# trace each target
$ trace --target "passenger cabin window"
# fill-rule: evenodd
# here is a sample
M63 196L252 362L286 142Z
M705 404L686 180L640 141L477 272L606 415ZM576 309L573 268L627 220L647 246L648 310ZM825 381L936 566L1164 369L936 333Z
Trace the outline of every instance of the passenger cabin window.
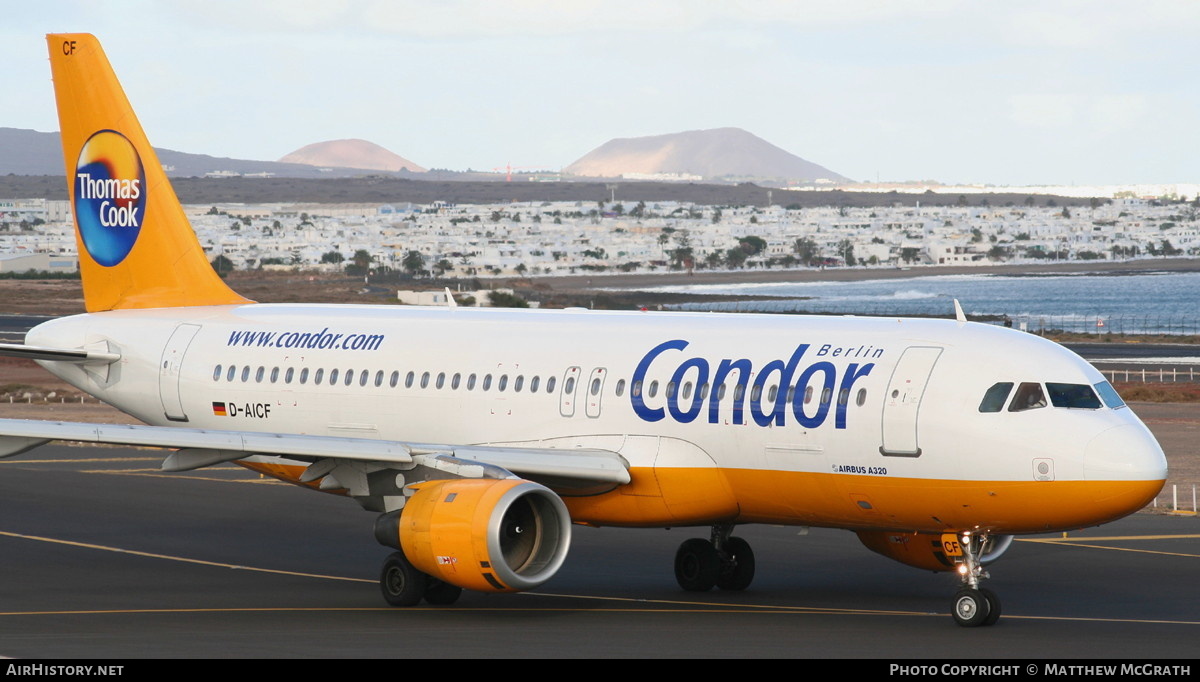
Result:
M329 380L329 385L336 385L339 377L339 370L335 368L330 371Z
M322 383L324 375L324 368L318 368L314 374L313 382L315 385L319 385Z
M1000 412L1003 408L1014 384L1011 382L998 382L989 388L979 406L978 411L982 413L993 413Z
M1020 384L1008 409L1009 412L1018 412L1045 407L1047 403L1040 383L1025 382Z
M1051 404L1055 407L1083 409L1097 409L1101 408L1101 403L1090 385L1081 384L1051 383L1047 382L1046 389L1049 395Z
M214 382L219 381L222 373L222 365L217 365L214 370L213 379Z

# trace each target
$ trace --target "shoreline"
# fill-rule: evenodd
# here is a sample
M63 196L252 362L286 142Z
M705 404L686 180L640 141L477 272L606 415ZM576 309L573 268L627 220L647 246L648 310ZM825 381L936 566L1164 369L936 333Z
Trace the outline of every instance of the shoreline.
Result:
M670 271L659 273L613 273L517 278L495 278L497 282L516 288L554 292L558 294L618 290L638 291L654 287L688 285L727 285L731 284L908 279L923 277L979 274L1017 276L1068 274L1105 274L1115 276L1156 272L1200 272L1200 258L1164 258L1117 261L1076 261L1068 262L972 265L967 266L856 267L813 268L772 270L697 271L693 273Z
M1200 272L1200 258L1146 259L1119 261L1032 262L965 266L843 267L686 272L672 271L627 274L618 272L522 277L507 276L429 280L380 281L375 287L365 288L361 279L339 273L239 271L230 274L227 280L232 288L249 299L264 303L356 303L394 305L396 289L438 290L466 285L487 288L510 288L523 298L539 301L544 307L590 307L614 309L635 309L646 305L698 301L777 298L781 297L746 293L736 295L693 292L665 292L652 290L666 286L901 280L925 277L968 275L1034 276L1070 274L1093 274L1117 276L1156 272ZM79 279L32 280L0 278L0 312L17 315L67 315L85 312Z

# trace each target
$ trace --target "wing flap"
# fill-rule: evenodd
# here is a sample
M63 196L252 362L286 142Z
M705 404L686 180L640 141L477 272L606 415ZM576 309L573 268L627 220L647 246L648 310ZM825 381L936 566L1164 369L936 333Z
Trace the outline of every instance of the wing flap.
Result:
M598 449L509 447L423 443L309 435L148 426L0 419L0 457L11 456L52 440L59 440L176 449L163 463L164 470L183 471L257 455L319 459L349 460L387 465L411 465L414 455L441 455L501 468L517 475L601 484L625 484L631 481L626 460L616 452Z
M376 461L406 463L412 460L404 444L389 441L290 434L279 434L166 427L27 420L0 419L0 453L6 449L3 444L14 438L23 439L60 440L160 448L222 450L248 455L255 454L307 457L346 457L348 449L354 452L354 459L368 459Z
M617 453L605 450L575 448L567 449L494 447L488 446L458 446L453 448L453 457L498 466L517 474L533 477L579 478L598 483L626 484L631 481L627 462ZM581 476L581 472L588 474Z

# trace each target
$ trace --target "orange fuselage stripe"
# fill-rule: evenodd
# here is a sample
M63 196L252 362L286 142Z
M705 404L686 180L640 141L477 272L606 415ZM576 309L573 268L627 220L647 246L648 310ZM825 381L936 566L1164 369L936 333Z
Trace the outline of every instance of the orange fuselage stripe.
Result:
M741 469L685 468L635 468L631 469L632 483L605 494L585 497L563 497L574 521L599 526L656 527L726 523L770 523L863 529L881 529L935 532L951 529L982 529L1005 534L1046 532L1093 526L1127 515L1149 503L1161 488L1164 481L966 481ZM242 466L289 482L316 488L317 482L299 484L303 466L240 462Z

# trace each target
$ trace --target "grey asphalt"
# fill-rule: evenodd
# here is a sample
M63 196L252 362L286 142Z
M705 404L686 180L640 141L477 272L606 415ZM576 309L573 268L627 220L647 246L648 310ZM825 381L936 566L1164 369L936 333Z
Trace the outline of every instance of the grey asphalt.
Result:
M846 531L753 525L740 530L757 552L758 577L746 593L682 593L675 585L670 564L678 543L703 531L576 528L571 552L560 574L534 593L499 595L468 593L453 607L393 609L384 606L374 579L387 552L371 536L373 516L348 500L268 481L234 466L170 475L158 471L159 454L148 450L48 446L0 463L0 656L21 658L425 658L520 657L588 658L807 657L905 659L1194 658L1200 650L1200 519L1147 513L1071 535L1069 545L1019 541L992 568L988 586L1000 595L1005 615L994 628L958 628L948 614L955 578L912 569L871 553Z

